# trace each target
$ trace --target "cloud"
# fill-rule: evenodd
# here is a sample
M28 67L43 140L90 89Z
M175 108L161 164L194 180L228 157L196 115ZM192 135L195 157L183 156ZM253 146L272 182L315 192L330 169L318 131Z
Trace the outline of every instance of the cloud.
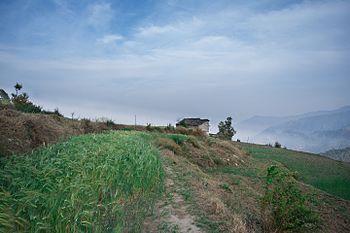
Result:
M96 3L89 6L88 11L89 14L87 20L88 24L92 26L96 29L103 29L108 28L111 21L112 21L114 12L111 6L111 4L107 3Z
M106 44L112 44L116 42L117 41L123 40L123 37L119 35L113 34L109 35L106 35L100 38L97 38L96 41L97 43Z
M127 115L134 112L141 116L153 116L158 120L167 123L181 116L200 116L218 120L230 115L240 119L255 114L285 115L321 109L334 108L348 103L349 93L346 87L350 85L349 75L350 69L347 63L350 59L349 50L350 33L346 23L350 21L350 4L345 1L308 1L272 9L251 8L239 4L205 9L183 14L181 9L175 14L160 20L149 15L120 19L117 13L123 10L107 2L93 3L72 15L73 25L54 20L50 21L50 27L59 28L58 32L53 35L54 40L48 41L49 49L42 45L25 50L10 49L2 42L0 57L0 67L2 71L0 84L10 87L21 78L25 86L31 89L33 98L50 106L57 105L86 113L89 105L96 107L101 114ZM114 25L116 21L124 21L123 27ZM71 6L64 5L68 9L78 9Z

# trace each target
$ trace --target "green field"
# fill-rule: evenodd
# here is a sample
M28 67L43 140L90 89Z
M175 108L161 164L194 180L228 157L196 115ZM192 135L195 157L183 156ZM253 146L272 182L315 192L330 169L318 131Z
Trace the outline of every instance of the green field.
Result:
M98 135L93 134L75 137L68 141L41 149L28 156L15 156L0 159L0 232L132 232L141 229L144 218L163 188L164 174L159 156L158 151L151 146L149 136L142 133L132 132L112 132Z
M316 155L289 150L251 144L240 143L241 148L250 154L256 160L266 163L272 163L275 161L279 162L285 165L289 170L297 172L299 179L305 183L310 184L317 188L334 195L345 199L350 200L350 163L340 162Z

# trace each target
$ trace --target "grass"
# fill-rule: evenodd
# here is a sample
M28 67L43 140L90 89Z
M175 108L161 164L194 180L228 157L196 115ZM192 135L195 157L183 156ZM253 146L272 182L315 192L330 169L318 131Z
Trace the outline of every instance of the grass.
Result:
M249 153L254 159L263 163L270 163L276 161L286 166L289 170L297 172L298 178L305 183L310 184L317 188L329 193L347 200L350 200L350 164L333 160L316 155L284 149L274 148L252 144L240 143L241 148Z
M97 135L93 134L75 137L66 142L35 151L29 156L15 156L0 159L0 232L122 232L126 231L131 232L140 230L144 219L149 209L162 190L164 174L158 152L150 145L150 141L143 133L119 131Z

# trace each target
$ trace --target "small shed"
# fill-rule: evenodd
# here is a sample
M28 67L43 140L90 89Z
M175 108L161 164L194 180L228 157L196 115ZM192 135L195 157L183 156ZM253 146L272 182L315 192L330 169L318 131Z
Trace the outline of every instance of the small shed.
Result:
M179 126L183 126L187 128L197 129L201 129L202 130L208 134L209 134L209 121L208 119L194 118L185 118L183 119L177 123L176 124L177 128Z

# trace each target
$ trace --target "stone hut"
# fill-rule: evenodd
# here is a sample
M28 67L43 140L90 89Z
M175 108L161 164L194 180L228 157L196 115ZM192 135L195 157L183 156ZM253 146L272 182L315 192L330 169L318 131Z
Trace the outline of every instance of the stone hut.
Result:
M209 121L208 119L194 118L185 118L183 119L177 123L176 124L177 128L179 126L183 126L187 128L197 129L201 129L202 130L206 133L209 134Z

